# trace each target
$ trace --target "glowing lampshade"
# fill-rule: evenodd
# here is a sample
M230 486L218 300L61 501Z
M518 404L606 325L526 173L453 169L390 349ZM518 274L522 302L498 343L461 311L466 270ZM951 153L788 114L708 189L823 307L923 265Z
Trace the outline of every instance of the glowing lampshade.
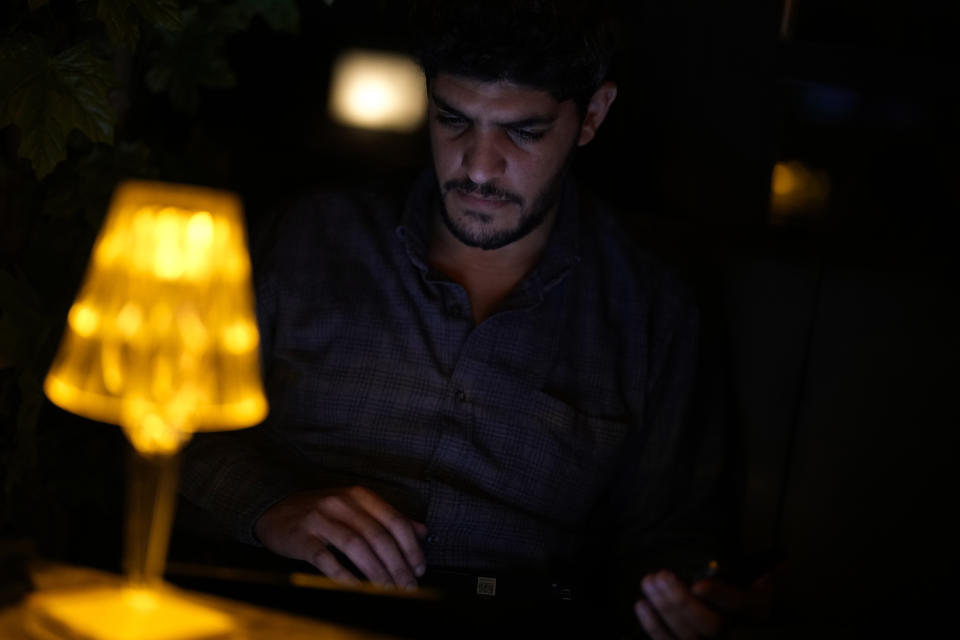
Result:
M268 411L259 376L258 338L241 204L234 194L196 187L131 180L117 187L106 222L96 242L83 286L68 314L67 327L56 358L44 384L47 395L58 406L88 418L122 425L137 448L147 453L178 448L177 434L201 430L231 429L257 424Z
M340 55L333 64L330 90L330 113L337 121L352 126L371 129L409 132L416 129L424 120L427 106L424 78L419 66L409 57L390 53L356 50L350 50Z
M261 422L268 410L259 375L259 336L255 320L251 273L240 200L231 193L198 187L129 180L116 189L105 223L96 241L84 281L68 316L64 336L44 384L46 395L61 408L95 420L121 425L135 450L129 477L124 563L129 583L121 588L78 589L71 592L35 595L28 610L37 626L55 628L71 637L112 639L211 638L232 632L232 620L220 612L210 611L162 582L175 504L178 452L194 431L242 428Z

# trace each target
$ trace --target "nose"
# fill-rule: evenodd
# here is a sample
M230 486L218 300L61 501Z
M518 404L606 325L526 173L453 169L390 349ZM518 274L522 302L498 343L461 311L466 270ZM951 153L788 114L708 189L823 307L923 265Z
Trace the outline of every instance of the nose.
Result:
M493 132L477 132L472 135L465 148L462 161L463 167L471 180L477 184L483 184L502 176L506 169L507 164L505 156L500 149L496 136Z

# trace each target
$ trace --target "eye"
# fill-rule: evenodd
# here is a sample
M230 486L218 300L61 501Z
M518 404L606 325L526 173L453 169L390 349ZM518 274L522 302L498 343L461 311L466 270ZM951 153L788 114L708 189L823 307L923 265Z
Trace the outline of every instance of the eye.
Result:
M510 134L516 139L522 142L533 142L541 140L546 132L537 130L525 129L520 129L510 129Z
M439 123L443 126L453 129L461 128L467 124L467 121L462 117L455 115L441 112L437 114L436 118L438 123Z

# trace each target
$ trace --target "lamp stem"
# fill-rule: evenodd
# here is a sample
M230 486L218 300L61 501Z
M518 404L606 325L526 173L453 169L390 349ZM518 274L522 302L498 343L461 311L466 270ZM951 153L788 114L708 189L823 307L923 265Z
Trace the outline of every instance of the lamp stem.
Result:
M124 558L124 569L132 586L148 588L157 586L162 582L173 520L179 468L179 451L146 454L131 447L128 471L129 482L127 498Z

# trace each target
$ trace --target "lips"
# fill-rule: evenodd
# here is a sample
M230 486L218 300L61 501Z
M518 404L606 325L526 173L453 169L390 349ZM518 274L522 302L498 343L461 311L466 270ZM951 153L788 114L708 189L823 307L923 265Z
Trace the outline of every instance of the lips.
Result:
M511 200L500 198L488 198L471 194L457 190L453 192L458 199L465 205L473 208L490 209L498 209L510 204Z

